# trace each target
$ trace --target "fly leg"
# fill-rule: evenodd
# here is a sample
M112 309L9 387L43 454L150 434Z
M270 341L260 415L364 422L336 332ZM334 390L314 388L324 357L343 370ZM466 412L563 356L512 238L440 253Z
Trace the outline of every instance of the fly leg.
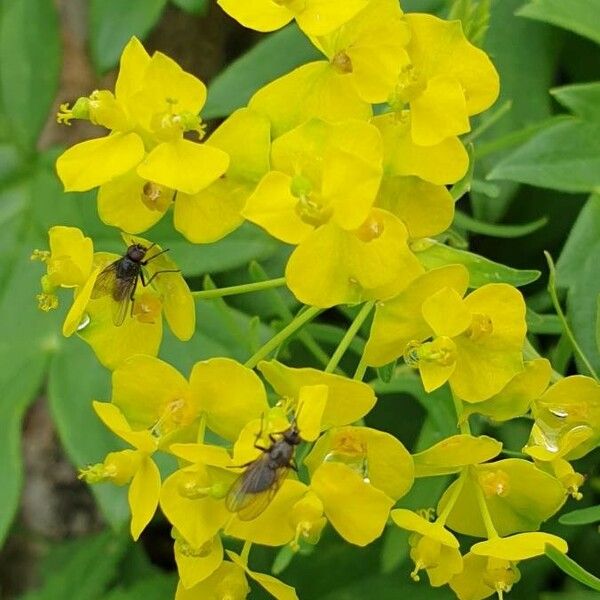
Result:
M151 261L158 257L159 256L167 252L171 249L165 249L161 251L146 259L140 262L144 266L145 266ZM155 245L156 244L151 244L153 245L149 247L147 251Z
M261 416L261 420L260 429L258 433L256 434L255 438L254 447L264 452L269 452L270 449L258 444L258 442L261 438L262 436L263 430L264 412ZM269 437L273 443L277 440L273 440L273 438L271 434Z
M142 282L145 287L149 285L154 280L156 276L165 273L181 273L180 269L169 269L167 270L161 270L154 273L147 282L142 281Z
M138 278L136 276L135 281L132 290L130 294L131 307L130 312L130 317L133 318L134 316L134 307L135 299L134 297L138 282ZM140 273L142 281L143 283L143 275L140 269Z

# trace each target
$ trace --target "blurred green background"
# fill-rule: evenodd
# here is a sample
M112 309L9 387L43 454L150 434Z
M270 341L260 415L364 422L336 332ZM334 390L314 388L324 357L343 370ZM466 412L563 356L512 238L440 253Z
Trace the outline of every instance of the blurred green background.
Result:
M115 69L122 47L133 34L140 37L150 51L160 49L210 85L204 116L211 129L263 84L318 55L294 25L268 36L242 29L209 0L4 0L0 1L0 403L0 598L147 600L171 598L175 583L169 526L158 517L136 546L128 540L125 490L105 485L90 490L76 479L76 467L99 461L119 444L92 414L91 399L109 399L111 375L99 366L89 348L79 339L64 340L59 332L63 310L48 314L38 311L35 298L43 269L29 258L33 248L47 248L47 228L56 224L80 226L100 250L120 249L119 233L102 225L97 217L94 194L63 194L53 169L54 158L68 145L95 134L89 125L58 126L53 116L59 104L114 84ZM592 0L493 0L485 45L501 74L502 95L495 107L475 127L475 171L471 193L459 201L452 242L512 267L545 271L544 249L558 259L558 282L574 332L596 368L600 367L595 324L600 283L600 84L551 94L551 88L600 80L600 1ZM406 535L391 527L383 538L365 549L349 547L329 530L310 556L296 556L282 576L304 600L398 599L409 593L414 600L452 598L452 593L409 581ZM292 316L294 299L277 290L234 299L198 302L198 334L186 345L166 335L160 355L186 373L196 360L218 355L244 359ZM249 224L211 246L191 246L164 220L146 236L168 246L193 287L230 285L281 274L289 249ZM387 383L374 381L382 398L367 423L397 435L410 449L421 448L455 432L455 421L444 391L425 396L415 378L407 375ZM525 287L533 342L565 374L577 369L551 309L544 276ZM600 596L565 578L548 560L538 559L522 565L523 578L510 595L513 599L590 600ZM312 341L299 337L285 349L284 360L292 364L322 366L313 341L330 354L343 334L353 310L331 310L308 328ZM567 537L573 557L597 575L600 540L597 525L571 526L550 523L548 530ZM434 506L446 482L438 478L420 481L401 505L416 508ZM404 0L403 9L447 15L470 5L464 0ZM576 508L597 503L600 486L597 451L576 466L589 476L584 499ZM515 421L499 429L481 421L479 431L489 429L510 448L519 449L527 435L527 422ZM290 556L259 548L252 554L258 571L282 570ZM346 360L354 365L364 343L357 337ZM565 513L576 507L569 499Z

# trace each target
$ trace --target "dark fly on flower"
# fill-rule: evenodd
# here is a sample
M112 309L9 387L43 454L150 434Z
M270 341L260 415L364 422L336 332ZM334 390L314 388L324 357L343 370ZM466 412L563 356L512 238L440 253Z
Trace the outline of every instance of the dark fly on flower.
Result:
M246 469L233 483L225 499L225 504L229 511L236 513L240 520L249 521L259 516L267 507L279 489L290 469L297 470L294 460L295 447L302 442L295 420L288 429L278 434L269 434L271 444L267 447L261 446L255 443L255 447L262 451L261 456L246 465L241 465ZM259 432L257 441L261 436Z
M109 295L112 299L112 308L113 322L116 327L122 325L126 317L130 304L132 316L134 305L134 297L139 279L144 287L148 286L155 277L163 273L178 272L174 269L157 271L146 281L143 269L149 262L168 251L168 249L158 252L149 258L145 258L147 253L154 245L147 248L139 243L129 245L125 253L122 257L106 266L98 276L91 294L91 299L97 299Z

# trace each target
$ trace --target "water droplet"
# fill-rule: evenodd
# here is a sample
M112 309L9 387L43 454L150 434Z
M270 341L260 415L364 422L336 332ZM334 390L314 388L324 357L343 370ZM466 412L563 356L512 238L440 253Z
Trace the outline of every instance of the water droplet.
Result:
M77 328L78 332L83 330L88 327L89 323L90 324L91 320L90 316L86 313L85 313L82 318L82 319Z
M569 415L569 413L563 408L549 408L549 412L553 415L561 419L566 419Z

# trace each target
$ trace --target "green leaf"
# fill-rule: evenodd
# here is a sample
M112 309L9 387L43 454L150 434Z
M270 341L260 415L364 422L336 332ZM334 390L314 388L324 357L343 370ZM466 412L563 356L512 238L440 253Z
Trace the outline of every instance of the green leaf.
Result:
M600 238L600 195L594 193L586 202L570 232L556 265L556 277L558 287L569 287L573 285L582 266L586 260L595 244Z
M427 270L450 264L462 264L468 269L470 277L470 287L477 288L489 283L506 283L518 287L534 282L540 277L541 272L536 270L519 270L495 262L475 254L448 246L432 240L427 240L427 246L424 250L413 249L417 257Z
M202 15L206 13L209 7L209 0L172 0L174 4L183 10L191 14Z
M535 186L569 192L590 192L600 187L600 123L584 121L575 118L561 121L539 133L498 164L489 175L489 179L506 179Z
M125 588L121 587L111 590L111 592L102 597L102 600L163 600L173 598L175 595L177 581L175 576L157 571L144 579L136 582L130 586Z
M599 579L584 569L569 557L561 552L553 546L549 544L546 544L545 551L546 556L550 558L561 570L574 579L592 589L600 592L600 579Z
M475 179L484 179L487 174L506 153L507 149L513 149L527 137L551 115L552 101L547 89L556 82L555 73L561 46L561 35L550 26L514 16L514 12L524 4L523 0L500 0L492 3L490 27L486 37L485 49L492 58L501 80L501 93L496 105L500 107L510 100L512 109L477 139L476 149L477 163L475 169ZM518 184L507 181L501 184L499 197L491 201L473 188L471 199L475 218L486 221L496 221L503 217L508 206L518 189ZM488 111L474 121L474 128L489 118Z
M562 332L562 327L560 319L557 314L540 314L527 307L526 318L528 332L535 334L556 335L560 335Z
M524 6L515 14L525 17L550 23L577 33L600 44L600 29L598 25L598 16L600 12L600 0L570 0L566 2L562 0L534 0L529 4Z
M57 90L60 67L61 46L56 9L52 0L4 0L0 6L0 85L1 99L14 140L27 151L33 151L40 132L46 121Z
M92 60L97 71L103 73L116 65L123 49L130 38L134 35L143 39L157 23L168 0L91 0L89 9L90 27L90 47Z
M595 328L596 336L596 347L600 354L600 294L598 294L596 302L596 324Z
M596 121L600 121L600 82L588 83L570 85L550 90L551 94L565 107L578 116L586 120Z
M457 210L455 214L454 222L456 226L463 228L474 233L501 238L515 238L525 236L534 232L542 228L549 222L546 216L529 223L512 225L502 224L488 223L474 219L468 215Z
M377 368L377 373L380 380L384 383L389 383L393 378L396 366L396 360L381 367Z
M588 250L587 254L575 271L574 278L567 295L567 317L574 336L582 352L596 372L600 372L600 352L596 343L596 334L597 300L600 293L600 240ZM577 361L581 372L587 373L588 371L580 358L576 354Z
M593 523L600 522L600 505L593 506L576 510L563 515L559 518L559 522L564 525L587 525Z
M207 103L202 112L203 118L208 119L227 116L237 109L247 104L251 97L259 88L299 66L320 56L302 32L293 24L266 37L240 58L232 63L212 81L209 87Z
M48 395L52 416L64 449L75 467L79 468L102 461L107 453L121 449L126 446L103 425L92 408L92 400L110 400L110 373L100 366L91 349L80 338L74 337L64 342L62 351L55 356L51 364L48 385ZM129 510L126 499L127 487L118 487L111 484L95 484L90 487L98 502L104 516L114 529L120 528L129 518Z
M42 567L47 576L41 588L22 597L21 600L55 600L59 598L77 598L77 600L97 600L106 590L116 574L118 565L130 541L125 535L116 535L109 530L100 534L67 542L53 548L48 555L47 564Z

